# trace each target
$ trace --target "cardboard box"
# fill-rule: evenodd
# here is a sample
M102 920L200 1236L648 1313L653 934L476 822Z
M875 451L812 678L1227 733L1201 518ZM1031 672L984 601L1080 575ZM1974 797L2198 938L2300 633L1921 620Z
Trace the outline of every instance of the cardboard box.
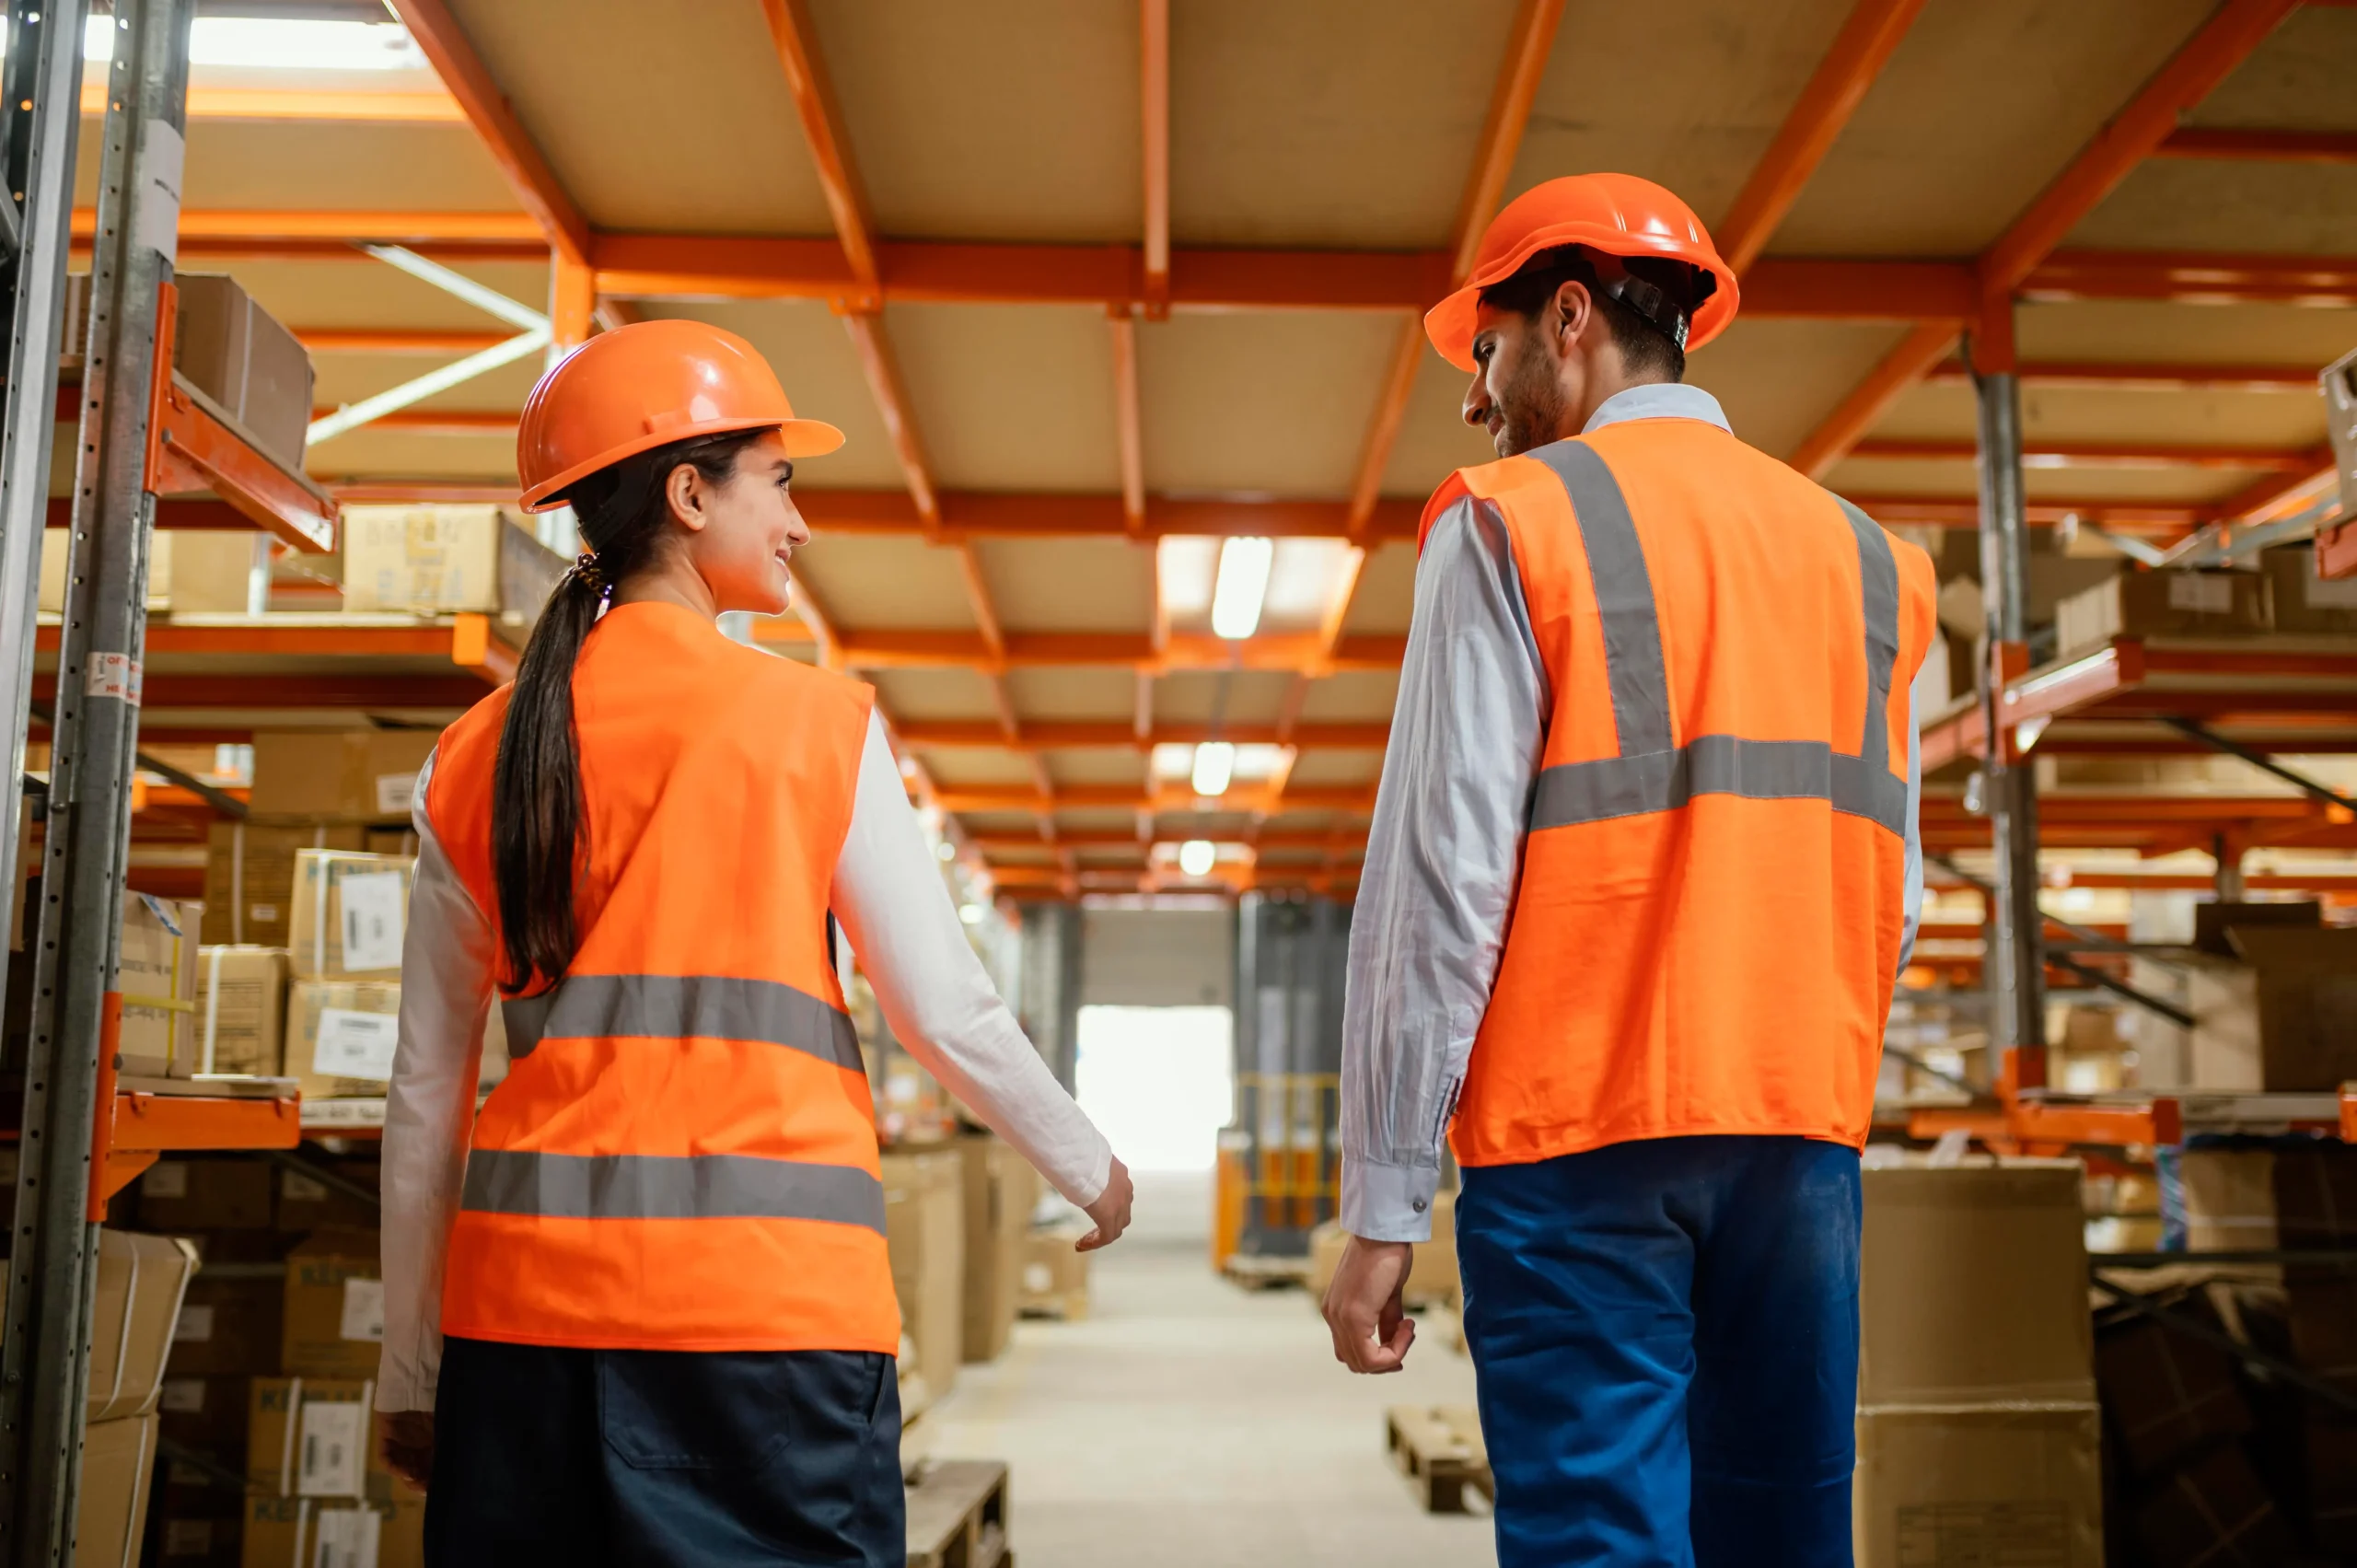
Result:
M366 830L358 826L274 824L250 821L214 822L209 831L202 941L208 946L254 946L286 948L290 940L296 854L302 848L356 851L365 849Z
M170 1377L267 1375L277 1370L282 1347L286 1268L282 1262L209 1262L189 1283L173 1332L166 1374Z
M2003 1400L2073 1405L2093 1402L2092 1343L2079 1166L2075 1161L2023 1161L1980 1167L1864 1169L1859 1401L1871 1406L1975 1404Z
M379 1503L265 1497L250 1501L244 1525L243 1568L354 1568L373 1563L376 1568L421 1568L424 1562L424 1502Z
M314 377L308 355L293 333L269 315L230 276L180 272L173 279L179 294L179 313L174 338L174 368L240 424L258 448L292 469L300 470L312 409Z
M309 1378L374 1379L383 1340L383 1288L380 1276L378 1235L373 1231L319 1231L293 1249L287 1258L281 1369L289 1376Z
M2212 1442L2251 1432L2254 1415L2238 1384L2235 1359L2221 1348L2140 1315L2106 1325L2096 1337L2096 1357L2102 1403L2110 1421L2121 1465L2136 1475L2153 1475ZM2175 1312L2216 1330L2222 1326L2204 1295L2198 1293L2165 1304Z
M500 619L518 645L528 639L551 595L572 563L570 559L545 546L527 523L510 518L516 525L504 529L500 536Z
M284 948L251 946L217 946L200 948L197 969L194 1066L199 1073L278 1075L283 1063L285 996L290 972L289 953Z
M146 1226L172 1232L240 1229L268 1225L271 1214L271 1167L260 1159L199 1156L160 1159L142 1175L138 1184L139 1219Z
M93 1423L145 1414L155 1408L186 1289L195 1267L196 1252L185 1240L107 1228L101 1230L91 1321L92 1337L86 1392L87 1419ZM5 1288L0 1286L0 1304L5 1304Z
M886 1153L881 1159L891 1271L906 1334L916 1346L918 1367L935 1398L945 1396L953 1386L961 1362L964 1322L964 1238L963 1156L953 1148L923 1153Z
M1089 1299L1089 1254L1074 1251L1074 1244L1088 1232L1088 1224L1084 1220L1031 1231L1026 1238L1018 1310L1025 1316L1051 1316L1072 1320L1086 1316Z
M276 1226L283 1232L307 1232L325 1228L350 1230L373 1228L379 1222L381 1208L300 1171L281 1167L276 1172L278 1183ZM334 1162L335 1175L371 1191L379 1189L381 1166L375 1159L347 1159Z
M409 895L415 862L410 858L323 850L300 850L296 854L294 896L289 947L293 974L304 981L399 980Z
M2266 1149L2193 1147L2162 1150L2159 1162L2165 1249L2195 1251L2271 1250L2279 1246L2274 1185L2275 1152Z
M353 612L404 611L416 613L494 612L500 610L501 532L509 526L498 506L476 505L348 505L343 511L343 609Z
M2092 1402L1917 1408L1861 1408L1857 1417L1858 1464L1853 1481L1853 1551L1858 1568L1917 1568L1921 1565L2037 1563L2042 1568L2103 1568L2100 1415Z
M1004 1350L1016 1314L1024 1242L1038 1189L1037 1177L1021 1155L994 1136L965 1135L958 1144L963 1160L962 1187L965 1215L963 1249L965 1272L962 1357L967 1362L993 1361Z
M2194 961L2188 965L2189 1009L2197 1020L2189 1037L2192 1082L2197 1087L2223 1091L2330 1091L2357 1075L2357 928L2301 928L2235 925L2226 935L2244 962Z
M390 1075L397 1041L401 990L397 983L296 981L289 989L284 1074L296 1080L305 1099L383 1097Z
M179 1445L200 1451L235 1469L247 1451L250 1377L243 1374L203 1376L167 1376L161 1384L157 1405L162 1434Z
M41 559L41 573L37 593L37 610L49 614L63 614L66 605L70 555L68 528L44 528ZM180 537L178 531L158 530L152 534L146 606L149 614L166 614L170 609L170 588L175 540Z
M2135 1513L2133 1527L2154 1568L2215 1568L2228 1564L2278 1564L2291 1559L2297 1548L2293 1532L2241 1448L2229 1443L2212 1448L2147 1495Z
M2270 631L2269 579L2256 573L2233 572L2150 571L2130 569L2106 582L2060 600L2056 607L2057 647L2066 656L2118 636L2241 636Z
M247 613L252 608L258 533L239 530L158 530L152 534L146 606L150 614ZM37 608L52 614L62 614L65 605L69 555L68 529L44 528Z
M388 1470L373 1436L375 1384L371 1379L273 1376L250 1380L243 1463L251 1485L282 1497L366 1499L381 1503L419 1495Z
M358 823L381 822L404 826L411 819L416 777L440 736L434 730L262 731L254 735L254 780L248 804L255 816Z
M2274 629L2282 633L2345 635L2357 632L2357 578L2320 579L2316 574L2315 546L2306 543L2281 547L2265 552L2260 560L2270 587Z
M157 1451L157 1422L153 1413L92 1422L85 1432L72 1561L87 1568L135 1568L141 1560L150 1477Z
M128 1074L187 1077L194 1073L195 1004L198 934L194 921L174 901L142 893L127 893L124 898L117 986L122 997L118 1045L121 1071Z
M167 1568L240 1568L243 1498L222 1491L217 1500L194 1488L183 1488L158 1500L155 1506L161 1516L159 1562Z

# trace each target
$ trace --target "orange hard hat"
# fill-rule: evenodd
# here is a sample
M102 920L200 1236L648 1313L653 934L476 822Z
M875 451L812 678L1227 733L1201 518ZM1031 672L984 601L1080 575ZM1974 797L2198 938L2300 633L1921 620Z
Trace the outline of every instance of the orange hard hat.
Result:
M1739 296L1736 275L1717 252L1705 228L1689 207L1668 190L1641 178L1611 172L1551 179L1529 190L1506 205L1488 226L1467 282L1426 314L1426 335L1445 360L1470 372L1478 299L1482 288L1512 277L1534 256L1557 247L1580 246L1608 257L1628 260L1646 258L1682 262L1706 273L1713 285L1692 311L1682 347L1699 348L1722 331L1736 314ZM1643 296L1660 293L1639 280L1634 294L1619 295L1661 324L1655 311L1638 302ZM1666 305L1673 322L1683 318L1683 311Z
M630 457L674 442L729 432L777 428L790 458L824 455L842 446L843 434L830 424L795 417L776 374L749 342L731 331L691 319L659 319L627 325L590 339L543 375L527 401L517 433L517 462L525 511L549 511L563 504L563 494L575 482Z

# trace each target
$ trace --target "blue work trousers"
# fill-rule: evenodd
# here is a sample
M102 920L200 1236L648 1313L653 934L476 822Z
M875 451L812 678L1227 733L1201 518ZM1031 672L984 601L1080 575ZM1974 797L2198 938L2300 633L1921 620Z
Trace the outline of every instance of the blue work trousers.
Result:
M1496 1534L1501 1568L1849 1568L1858 1334L1860 1158L1850 1147L1793 1136L1701 1136L1632 1142L1527 1165L1467 1167L1456 1212L1468 1343L1477 1370L1480 1417L1497 1483Z
M896 1362L886 1354L843 1352L662 1352L584 1349L493 1342L447 1337L438 1387L434 1466L424 1523L427 1568L505 1568L541 1563L575 1568L905 1568L906 1549Z

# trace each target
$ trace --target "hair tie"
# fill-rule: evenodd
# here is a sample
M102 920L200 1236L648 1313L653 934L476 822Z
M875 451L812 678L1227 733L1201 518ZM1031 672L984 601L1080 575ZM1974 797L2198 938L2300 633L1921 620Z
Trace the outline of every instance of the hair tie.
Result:
M586 587L601 598L610 590L610 585L607 581L594 552L585 550L575 561L568 575Z

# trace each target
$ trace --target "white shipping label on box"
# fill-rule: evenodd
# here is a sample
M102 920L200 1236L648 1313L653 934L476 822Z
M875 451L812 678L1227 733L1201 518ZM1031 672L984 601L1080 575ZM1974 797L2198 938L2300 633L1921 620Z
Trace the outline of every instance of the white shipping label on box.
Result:
M382 1517L370 1507L322 1509L315 1518L314 1551L305 1562L308 1568L377 1568Z
M399 969L401 962L403 926L403 879L400 872L374 872L343 876L339 886L342 901L343 965L348 971Z
M389 1082L398 1040L398 1017L393 1015L359 1012L328 1007L322 1010L313 1054L312 1070L319 1074Z
M203 1378L175 1378L165 1380L160 1387L159 1408L168 1412L186 1414L201 1413L204 1407L205 1384Z
M189 1190L189 1164L178 1161L159 1161L149 1168L142 1179L141 1190L145 1197L163 1199L186 1199Z
M374 781L377 809L379 815L409 817L413 808L417 778L416 773L401 772L377 775Z
M340 1332L343 1339L381 1343L384 1339L384 1288L381 1279L350 1278L343 1283Z
M173 1342L205 1342L213 1340L215 1307L208 1303L184 1303L174 1326Z
M356 1400L332 1401L305 1401L300 1410L296 1495L308 1497L354 1497L361 1494L365 1484L366 1406Z
M2171 609L2190 610L2200 613L2227 613L2233 608L2233 582L2225 575L2188 573L2171 574L2168 588L2168 602Z

